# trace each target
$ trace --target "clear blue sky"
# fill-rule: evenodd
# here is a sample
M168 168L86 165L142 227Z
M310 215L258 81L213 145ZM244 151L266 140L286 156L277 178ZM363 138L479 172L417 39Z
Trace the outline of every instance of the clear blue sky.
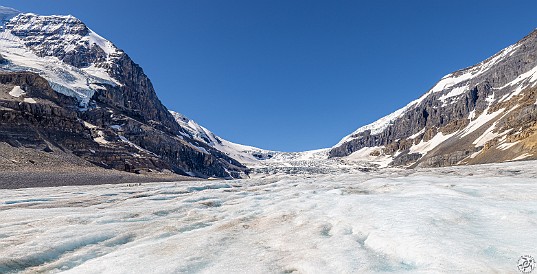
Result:
M214 1L198 0L187 1L41 0L0 0L0 5L40 14L71 14L83 20L88 26L126 51L149 75L161 100L170 109L179 111L228 140L274 150L298 151L332 146L343 137L358 128L396 110L424 93L444 75L479 62L520 39L537 27L537 0L500 1L496 0L404 1L322 1L274 0Z

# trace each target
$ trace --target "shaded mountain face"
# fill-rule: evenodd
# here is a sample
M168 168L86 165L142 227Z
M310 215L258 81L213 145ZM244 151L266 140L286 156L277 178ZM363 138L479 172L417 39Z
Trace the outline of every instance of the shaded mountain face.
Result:
M0 9L2 28L0 32L0 112L9 113L2 116L2 132L0 142L8 142L15 146L34 147L40 149L68 151L85 160L100 166L128 171L171 170L177 173L203 177L237 178L244 175L246 168L217 149L195 139L189 131L179 125L158 98L150 81L141 68L130 59L128 55L110 42L89 29L83 22L72 16L41 16L33 14L17 14L12 9Z
M401 109L369 125L362 127L342 140L330 150L329 157L347 157L388 158L391 165L402 166L421 166L432 167L463 164L472 164L537 159L537 29L517 43L501 51L492 57L474 66L454 72L444 77L424 95Z

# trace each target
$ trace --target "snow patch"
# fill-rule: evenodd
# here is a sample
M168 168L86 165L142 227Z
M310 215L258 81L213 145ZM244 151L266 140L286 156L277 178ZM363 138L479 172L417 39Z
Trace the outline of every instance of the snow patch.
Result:
M488 141L492 140L497 137L502 135L503 134L493 132L496 126L496 123L493 124L493 125L486 130L485 131L481 136L476 139L473 143L476 147L485 145Z
M452 97L455 97L463 94L469 90L468 86L467 85L465 86L457 87L452 89L449 93L443 95L438 98L441 102L446 103L446 100Z
M408 137L408 139L413 139L417 138L417 137L425 132L426 128L425 127L423 128L418 132Z
M143 148L137 145L129 140L125 137L121 135L118 135L119 139L123 142L124 142L140 151L150 154L155 155L154 153Z
M501 51L490 58L484 61L478 65L479 70L478 74L481 74L492 68L492 67L505 58L511 56L518 50L521 45L522 44L516 44L509 46Z
M93 129L97 128L96 126L88 122L84 121L83 122L83 123L86 128Z
M373 147L365 147L361 149L356 151L349 155L345 157L345 160L366 162L370 163L375 164L382 168L386 167L392 162L394 157L390 155L387 155L383 153L384 146L377 146Z
M476 114L476 110L475 109L471 111L468 116L468 118L471 122L474 118L475 119Z
M105 139L104 134L104 132L99 130L98 132L97 130L97 133L98 137L94 138L94 141L100 144L105 145L110 143Z
M495 98L495 94L493 91L493 93L486 97L485 100L488 104L489 106L494 102Z
M477 151L473 153L468 157L473 159L474 158L482 152L482 150L478 151Z
M24 98L24 99L23 101L27 103L35 104L38 103L34 100L36 99L31 98Z
M527 87L529 87L531 83L533 87L537 82L537 66L532 69L520 75L512 81L503 86L497 89L502 89L516 86L516 87L513 92L512 92L500 100L500 102L508 101L510 99L514 96L518 95L523 90Z
M534 155L527 153L525 153L521 155L517 157L516 156L513 160L512 158L512 161L524 160L523 159L533 156Z
M19 86L15 86L9 93L9 95L10 95L17 98L21 96L25 95L26 92Z
M95 64L91 64L91 66L84 68L80 69L82 70L88 74L93 76L99 79L104 80L102 83L113 83L112 86L117 86L115 85L121 86L122 84L118 81L110 76L106 69L101 67L96 67Z
M505 150L509 149L520 142L521 141L515 141L517 142L508 143L504 143L499 145L497 148L501 150Z
M198 151L202 153L210 155L210 154L205 148L198 146L192 145L192 147L193 147Z
M487 108L476 118L478 119L472 120L460 133L462 138L463 137L464 137L478 129L482 126L484 125L495 118L505 110L506 109L500 109L495 112L489 113L488 112L489 108Z
M354 137L354 135L370 130L372 136L373 135L381 133L392 124L398 118L403 114L409 109L417 104L418 104L419 99L410 103L404 107L388 115L383 117L376 121L370 124L361 127L356 130L339 141L333 148L340 146L345 143L354 140L360 137Z
M449 74L443 77L430 91L432 93L443 91L463 82L473 78L473 77L477 76L468 71L457 76L453 74Z
M455 135L455 133L445 135L441 132L438 132L433 138L428 141L425 142L424 140L420 141L421 142L417 144L413 144L409 149L410 153L420 153L421 155L425 155L430 151L437 147L439 145Z

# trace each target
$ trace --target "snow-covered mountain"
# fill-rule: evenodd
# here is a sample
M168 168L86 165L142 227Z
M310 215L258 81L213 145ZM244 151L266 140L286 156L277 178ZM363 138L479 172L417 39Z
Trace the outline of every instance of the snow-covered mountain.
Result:
M33 14L17 14L14 10L3 8L6 12L1 17L5 18L4 31L0 32L0 52L9 62L2 65L1 69L7 71L29 71L34 72L47 79L54 90L65 95L75 97L80 103L80 107L86 107L96 90L103 89L102 85L121 85L118 80L114 79L107 70L112 66L112 59L120 57L123 53L110 42L89 29L78 19L72 16L40 16Z
M259 161L271 159L276 155L282 152L271 151L250 146L238 144L228 141L216 135L212 132L194 121L188 118L182 114L175 111L169 111L173 116L179 125L188 131L189 135L196 140L204 143L223 152L228 156L246 165L255 165L259 163Z
M0 120L0 142L6 142L14 146L41 150L66 152L95 165L132 172L161 171L171 170L180 174L204 177L219 177L234 178L243 176L246 170L244 166L215 148L197 140L177 122L160 101L150 81L140 66L133 62L127 54L89 28L80 20L72 16L45 16L21 12L8 8L0 7ZM21 96L12 96L14 89Z
M330 150L329 157L342 157L358 159L378 159L392 165L415 166L439 166L510 161L537 158L537 107L536 103L537 83L537 29L515 44L504 49L490 58L474 66L460 70L445 76L423 96L391 114L386 116L371 124L361 127L343 139Z

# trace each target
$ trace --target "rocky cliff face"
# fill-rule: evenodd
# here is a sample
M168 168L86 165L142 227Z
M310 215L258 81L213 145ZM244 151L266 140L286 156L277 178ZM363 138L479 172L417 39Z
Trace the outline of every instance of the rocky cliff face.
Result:
M88 28L83 22L71 16L40 16L33 14L9 14L0 35L0 85L2 129L1 142L9 142L13 145L28 147L68 150L79 157L96 165L133 172L168 169L181 174L203 177L237 178L243 176L246 169L238 162L216 149L196 140L189 132L179 125L158 98L150 81L141 68L131 60L127 54ZM23 96L10 96L13 89L25 91Z
M367 154L374 157L388 157L391 165L408 166L439 166L496 162L537 158L537 150L535 144L537 124L537 108L535 95L537 83L537 29L518 42L477 65L457 71L444 77L430 90L420 98L392 114L359 129L339 142L329 153L330 157L338 157Z

